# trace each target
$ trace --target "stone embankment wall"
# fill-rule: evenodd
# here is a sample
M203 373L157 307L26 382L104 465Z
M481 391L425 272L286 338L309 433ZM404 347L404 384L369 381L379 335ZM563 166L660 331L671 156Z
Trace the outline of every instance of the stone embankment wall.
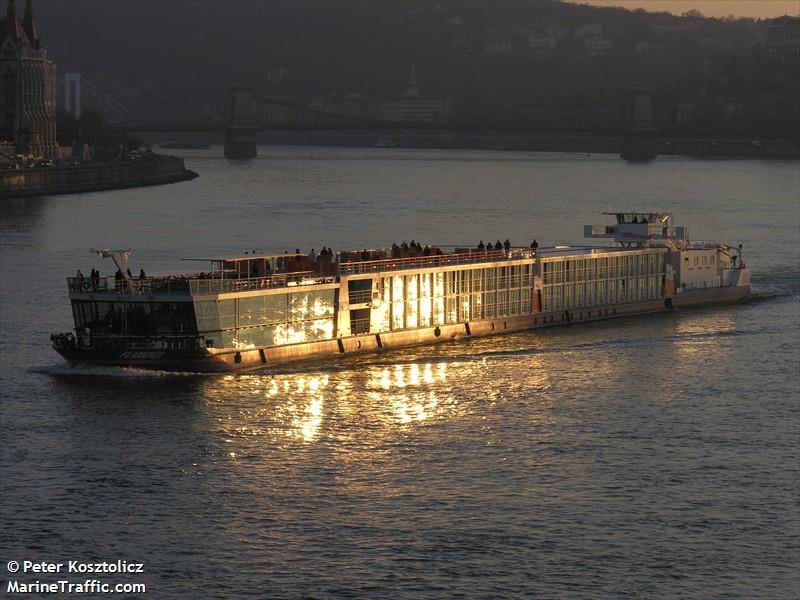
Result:
M195 178L197 174L185 168L183 159L177 157L162 155L156 155L151 158L133 161L118 161L102 163L86 163L79 166L67 167L47 167L21 171L0 171L0 199L85 192L155 185L184 181Z

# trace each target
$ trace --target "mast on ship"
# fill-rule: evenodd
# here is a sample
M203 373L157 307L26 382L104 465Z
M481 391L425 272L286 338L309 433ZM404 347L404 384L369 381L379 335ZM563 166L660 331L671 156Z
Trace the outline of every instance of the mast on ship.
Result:
M124 279L125 283L129 283L130 279L126 271L122 269L120 262L116 259L119 258L123 262L127 262L131 249L118 249L114 250L110 249L93 249L95 248L89 250L102 258L111 258Z

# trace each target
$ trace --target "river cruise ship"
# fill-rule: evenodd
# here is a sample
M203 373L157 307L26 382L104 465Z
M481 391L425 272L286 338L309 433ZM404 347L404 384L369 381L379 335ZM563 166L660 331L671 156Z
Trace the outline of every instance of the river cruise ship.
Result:
M71 363L202 372L265 368L297 360L325 357L663 311L702 304L739 301L750 295L749 272L742 258L742 247L713 242L690 241L687 228L673 225L670 213L612 212L613 224L584 227L584 236L597 241L589 246L456 248L448 251L427 247L423 253L412 248L303 255L243 256L188 260L207 260L211 268L201 272L135 277L122 268L114 251L99 251L113 259L118 268L115 276L70 277L67 281L74 319L74 331L51 336L54 348Z

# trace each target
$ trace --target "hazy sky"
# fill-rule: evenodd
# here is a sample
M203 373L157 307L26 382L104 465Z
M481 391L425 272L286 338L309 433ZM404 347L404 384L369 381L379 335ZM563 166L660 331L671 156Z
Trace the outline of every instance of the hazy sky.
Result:
M609 6L620 6L631 9L642 8L649 11L657 12L661 11L682 14L694 8L707 16L721 17L731 15L740 17L769 18L786 14L795 15L800 14L800 0L567 0L573 2Z

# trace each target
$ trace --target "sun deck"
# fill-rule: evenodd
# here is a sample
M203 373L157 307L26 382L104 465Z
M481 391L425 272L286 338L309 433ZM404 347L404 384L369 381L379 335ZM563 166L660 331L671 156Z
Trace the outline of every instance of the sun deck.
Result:
M145 277L71 277L67 279L69 292L135 296L164 295L189 297L335 283L340 276L364 275L377 273L447 267L553 257L625 252L634 249L615 246L557 246L537 249L523 248L512 248L508 250L480 250L460 248L442 254L409 256L394 258L354 259L360 252L345 252L337 254L334 260L311 261L306 254L289 254L265 256L250 256L210 259L183 259L211 262L212 270L205 272L180 273ZM370 256L385 256L386 252L381 250L370 250ZM693 248L706 244L694 242Z

